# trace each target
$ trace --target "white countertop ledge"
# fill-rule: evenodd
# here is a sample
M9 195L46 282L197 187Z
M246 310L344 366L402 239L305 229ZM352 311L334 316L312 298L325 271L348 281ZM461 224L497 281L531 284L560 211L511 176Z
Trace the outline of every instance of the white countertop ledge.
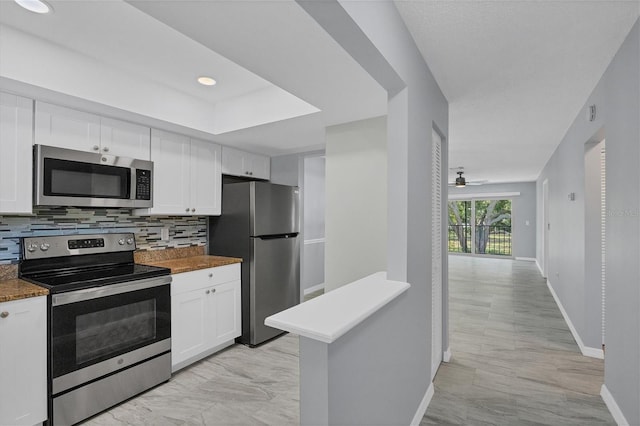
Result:
M265 325L326 343L332 343L408 289L410 284L403 282L386 280L386 272L382 271L356 281L266 318Z

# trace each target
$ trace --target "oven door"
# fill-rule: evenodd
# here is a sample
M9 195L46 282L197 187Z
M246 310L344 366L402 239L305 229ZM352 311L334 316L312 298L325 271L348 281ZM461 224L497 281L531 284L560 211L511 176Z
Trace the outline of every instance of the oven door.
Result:
M170 351L171 347L170 334L170 276L159 277L52 295L51 326L51 362L52 394L58 393Z

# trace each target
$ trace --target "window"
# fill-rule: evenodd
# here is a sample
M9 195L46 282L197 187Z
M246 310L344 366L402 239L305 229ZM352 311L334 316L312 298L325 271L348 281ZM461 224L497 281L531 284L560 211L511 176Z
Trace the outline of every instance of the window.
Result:
M477 200L457 200L448 202L449 218L448 243L449 252L458 253L466 253L484 255L491 255L512 256L511 201L508 199L479 199Z

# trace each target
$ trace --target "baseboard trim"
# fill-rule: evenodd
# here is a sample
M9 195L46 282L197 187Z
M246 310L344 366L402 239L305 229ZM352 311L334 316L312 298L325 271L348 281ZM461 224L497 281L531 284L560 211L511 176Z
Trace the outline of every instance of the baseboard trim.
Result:
M534 262L538 260L536 258L526 257L515 257L515 260L528 261Z
M450 362L452 355L450 347L443 353L443 362L448 363Z
M325 284L323 283L304 289L303 294L305 296L314 292L321 290L325 288Z
M604 359L604 353L602 349L590 347L585 346L583 342L576 329L572 323L568 315L555 291L552 286L550 281L547 278L547 286L556 303L578 346L583 356L601 359Z
M413 419L410 424L412 426L419 426L425 414L429 404L434 394L434 387L432 382L430 384L420 404L416 413L415 414Z
M600 394L608 409L616 422L618 426L628 426L629 424L613 396L605 385L603 383Z

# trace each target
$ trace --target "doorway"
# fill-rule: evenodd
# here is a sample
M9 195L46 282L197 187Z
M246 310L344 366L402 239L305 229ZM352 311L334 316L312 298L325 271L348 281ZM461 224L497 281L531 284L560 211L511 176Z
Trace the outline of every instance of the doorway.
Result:
M443 261L442 256L443 251L442 196L442 137L434 128L432 131L432 301L432 352L431 381L434 378L443 359Z
M547 178L543 182L543 203L542 207L543 217L542 222L543 226L542 239L543 237L542 246L542 274L544 278L548 277L549 239L549 232L550 228L549 219L549 183Z
M584 339L586 345L592 347L601 346L604 350L605 340L606 302L606 270L605 266L606 244L606 145L605 140L585 144L585 194L584 198L585 234L584 254L585 258L585 306L587 314L587 328Z

